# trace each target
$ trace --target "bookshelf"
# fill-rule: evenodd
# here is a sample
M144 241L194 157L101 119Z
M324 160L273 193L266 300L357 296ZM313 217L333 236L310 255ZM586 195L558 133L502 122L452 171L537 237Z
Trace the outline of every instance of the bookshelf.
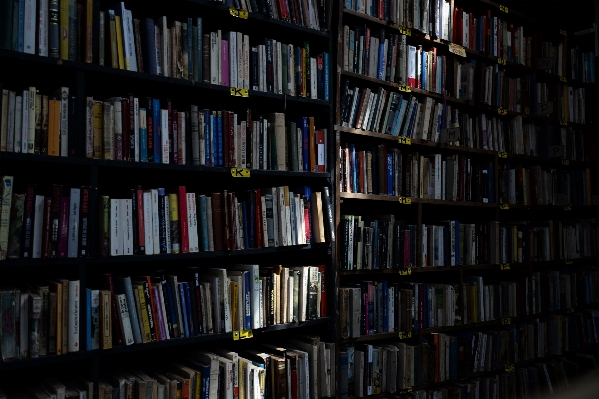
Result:
M335 284L334 249L329 233L320 243L311 232L312 242L300 243L299 236L287 246L265 246L256 242L247 246L239 239L237 249L222 249L126 256L101 256L100 242L102 233L102 196L121 199L135 184L146 188L187 186L187 192L205 194L282 187L312 187L312 193L327 190L334 196L333 171L335 164L333 130L333 90L328 77L333 69L331 62L317 71L316 62L334 51L330 23L330 1L318 2L321 19L296 23L269 13L266 9L255 13L250 2L236 2L238 9L220 2L201 0L185 0L170 2L125 1L124 5L134 18L148 18L157 21L165 15L169 23L193 17L193 27L197 28L195 17L202 17L203 33L236 31L249 36L249 46L263 46L267 38L301 48L308 42L315 69L311 70L314 83L312 96L308 80L307 95L291 94L291 88L280 88L280 93L266 87L262 90L248 87L244 96L233 96L229 86L200 79L166 76L111 67L107 57L101 66L99 15L115 7L115 3L101 0L76 2L90 9L94 26L88 38L91 44L91 62L84 62L82 49L77 58L65 59L21 52L11 48L0 48L0 90L19 91L33 86L43 95L51 95L57 87L67 86L73 99L68 132L68 157L4 151L0 153L0 167L4 176L14 176L14 192L24 192L26 184L37 184L38 193L49 195L53 183L66 187L90 187L88 236L90 256L55 259L18 258L0 261L3 286L23 286L56 278L78 280L81 294L88 289L104 289L105 274L128 276L154 273L158 275L183 273L189 267L197 267L200 273L211 267L230 267L236 264L277 265L289 266L322 265L322 293L330 292L328 301L323 297L318 317L301 321L276 323L250 329L252 339L236 339L239 331L202 334L119 346L114 341L112 349L88 349L86 339L89 334L88 320L91 316L86 295L81 295L79 320L81 349L73 353L52 354L0 363L0 387L14 393L14 379L24 372L49 373L60 379L81 373L93 384L93 398L100 398L100 381L110 372L122 367L131 369L157 366L164 358L176 361L196 349L224 348L245 351L266 343L279 343L303 335L321 336L323 342L334 343ZM195 164L192 150L190 108L192 104L212 110L233 111L240 124L248 108L254 117L275 113L285 113L285 129L291 120L313 117L315 134L324 133L324 143L321 162L317 159L320 141L309 155L315 169L291 168L291 156L283 171L275 163L283 154L267 160L271 152L264 154L264 164L240 165L212 159L213 153ZM179 156L187 158L184 164L174 164L172 146L170 163L127 161L90 156L87 147L87 99L102 100L116 96L129 97L131 93L145 103L145 96L160 100L163 108L168 101L188 118L186 130L181 133L188 139ZM306 65L301 72L298 59L297 76L291 76L283 84L296 87L295 78L306 80ZM238 169L248 170L248 178L235 178L231 172ZM252 71L246 73L247 85L254 82ZM281 7L276 4L269 2L267 7ZM335 213L333 200L329 212ZM320 220L324 232L326 220ZM320 164L324 171L316 171Z
M560 18L543 9L543 19L530 18L537 5L526 4L526 13L517 12L519 2L441 0L439 11L431 11L429 27L422 29L413 22L417 11L401 9L412 2L384 2L385 8L359 9L361 2L341 2L338 9L337 96L335 120L337 155L337 226L338 348L341 397L390 397L419 391L453 393L469 384L501 384L498 398L518 395L507 386L516 383L512 371L554 360L560 356L546 352L500 362L452 375L465 358L456 363L450 344L438 350L436 338L463 339L470 333L485 333L489 337L536 323L550 323L595 311L598 297L567 309L558 299L556 309L533 310L533 286L541 275L565 279L568 273L596 273L597 249L573 259L559 255L562 225L587 218L595 224L597 171L595 134L596 116L591 110L596 103L595 67L590 62L584 78L573 67L570 50L594 52L592 39L574 35L566 5ZM586 197L561 201L524 198L522 181L509 187L508 165L519 170L569 174L578 169L588 174ZM560 94L566 85L584 94L585 116L568 114ZM514 227L520 234L513 246L525 253L507 260L503 245L510 242L503 235ZM557 132L581 134L576 149L550 138ZM405 350L407 374L400 373L401 351L396 366L377 361L396 352ZM503 21L496 38L477 29L490 21L487 16ZM579 350L598 353L594 339L559 353L566 357ZM516 301L513 309L496 303L488 294L499 286L506 290L499 301ZM449 158L473 163L468 178L462 168L449 170ZM467 313L486 305L483 321L464 322ZM465 35L463 17L459 11L475 17L477 26ZM548 146L560 144L569 148L561 157L549 157ZM474 236L469 249L465 233L452 224L471 224ZM523 52L515 59L515 35L521 25L525 36L519 35ZM455 173L460 193L450 198L448 182ZM473 285L481 289L486 287L484 300L469 296ZM550 70L543 63L553 45L556 59ZM542 114L535 103L551 102L554 112ZM401 374L391 383L387 369L391 368ZM493 351L512 350L493 341ZM423 184L423 157L430 169ZM452 369L434 369L435 359ZM373 367L375 376L366 376L368 367ZM413 46L416 56L411 58L409 46ZM551 238L540 244L544 233ZM512 297L507 286L516 287ZM419 108L411 108L415 97ZM357 361L358 350L365 361ZM470 67L471 75L462 75Z

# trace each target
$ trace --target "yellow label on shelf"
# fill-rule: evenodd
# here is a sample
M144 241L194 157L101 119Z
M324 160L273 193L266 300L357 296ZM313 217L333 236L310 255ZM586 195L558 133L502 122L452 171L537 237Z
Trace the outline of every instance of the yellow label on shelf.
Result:
M574 313L574 308L569 308L571 309L567 309L567 313L570 314L570 313Z
M400 144L411 145L411 138L407 137L399 137L398 139L398 143Z
M412 201L411 197L406 197L402 196L400 197L399 198L399 202L402 204L411 204L412 202Z
M501 321L501 325L507 325L511 324L511 318L507 317L508 318L502 318Z
M233 7L230 7L229 9L230 15L243 19L247 19L248 17L248 11L246 10L240 10Z
M510 270L510 264L508 263L503 263L501 264L500 265L500 269L503 270Z
M231 168L231 175L234 177L244 177L249 178L250 176L250 169L244 168Z
M509 204L500 204L500 209L503 210L508 210L509 208Z
M401 390L400 393L402 395L413 392L412 387L410 387L404 390Z
M400 33L407 36L411 36L411 28L407 28L403 26L399 26L399 28L398 28Z
M239 333L239 339L246 339L253 338L253 333L252 329L247 329L249 330L240 330Z
M466 52L464 48L464 47L461 46L454 43L450 43L448 44L449 50L450 52L463 57L466 57Z
M564 210L566 211L570 211L572 210L571 205L566 205L565 207L564 205Z
M571 260L565 260L565 264L568 265L572 265L574 262Z
M232 96L245 97L249 97L249 94L248 89L234 87L230 87L230 93Z
M407 92L411 92L412 90L410 86L405 84L399 84L398 87L399 91Z
M240 339L239 335L239 331L233 331L233 340L235 340L235 341Z
M506 6L500 5L499 7L500 11L507 13L509 12L509 8Z
M501 158L507 158L507 152L498 152L498 157Z
M507 110L502 108L498 108L498 114L501 115L507 115Z
M562 165L569 165L569 160L567 159L562 159Z
M560 29L560 34L566 36L567 36L567 31L564 29Z
M498 58L498 64L501 65L506 65L507 61L507 59L505 58Z
M567 80L565 76L560 76L560 81L563 82L567 82Z
M505 371L509 373L510 372L515 370L515 366L513 364L509 364L511 365L506 366Z
M411 332L406 332L400 331L399 334L399 338L402 339L411 338L412 336Z
M411 267L406 268L408 269L400 269L399 271L399 275L411 275Z
M563 126L567 126L568 122L565 120L560 120L560 125Z

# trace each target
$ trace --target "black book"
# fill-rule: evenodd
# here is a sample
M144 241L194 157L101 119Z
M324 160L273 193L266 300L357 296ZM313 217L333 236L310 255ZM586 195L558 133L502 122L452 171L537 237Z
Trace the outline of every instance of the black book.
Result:
M266 302L266 326L274 325L274 311L275 293L273 289L273 283L272 278L274 271L274 267L261 267L259 270L259 275L265 279L266 285L266 290L265 294Z
M203 319L201 309L200 286L200 282L199 278L200 274L198 267L189 267L184 270L186 270L185 277L189 282L190 294L190 298L192 313L189 318L192 322L194 331L196 332L196 335L206 333L203 330Z
M146 97L146 107L147 129L147 155L148 163L154 162L154 134L153 111L153 102L151 97Z
M259 90L259 80L260 76L258 70L258 49L252 46L250 54L250 64L251 82L252 90Z
M34 184L27 184L26 189L25 205L23 221L23 234L21 252L22 258L31 258L32 256L33 245L34 223L36 215L35 214L35 206L37 186ZM42 215L37 215L38 217L42 217Z
M329 188L325 186L322 191L323 209L324 216L325 222L324 220L325 233L327 238L330 242L334 242L335 238L334 217L331 198Z

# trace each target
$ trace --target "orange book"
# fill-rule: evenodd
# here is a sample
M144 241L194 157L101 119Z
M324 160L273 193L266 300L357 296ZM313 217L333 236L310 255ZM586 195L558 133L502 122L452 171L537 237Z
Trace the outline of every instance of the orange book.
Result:
M60 116L61 101L53 97L49 99L48 128L48 155L53 156L60 156L60 122L61 114Z
M316 162L317 164L316 157L317 156L316 149L316 138L314 124L314 118L310 116L309 121L309 162L310 172L316 172Z

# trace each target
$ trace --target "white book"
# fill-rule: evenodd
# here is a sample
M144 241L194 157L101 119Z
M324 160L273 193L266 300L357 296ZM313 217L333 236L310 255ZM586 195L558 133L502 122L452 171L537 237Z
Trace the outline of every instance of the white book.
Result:
M145 255L154 255L153 230L153 223L152 200L152 195L150 190L143 191L143 208L144 226L145 250Z
M294 300L293 302L294 282L294 276L291 274L289 274L287 286L288 291L287 296L288 299L287 302L288 307L287 312L287 322L293 322L294 318L293 308Z
M238 57L237 46L237 33L233 31L224 34L224 38L228 41L228 45L229 53L228 57L229 61L229 85L232 87L239 87L238 82L238 62L237 55Z
M27 153L27 144L28 140L27 140L29 132L29 90L25 89L22 93L22 102L21 135L21 153Z
M166 249L166 253L169 254L172 252L171 233L170 216L170 212L169 197L168 195L169 194L165 195L163 200L164 202L165 215L166 219L165 227Z
M36 53L35 43L36 41L36 29L38 22L38 16L36 12L36 0L24 0L23 41L23 53L34 54Z
M237 72L237 81L238 87L245 88L249 88L245 86L245 53L244 55L245 48L248 44L243 42L244 35L240 32L236 32L236 64L233 64Z
M121 219L122 227L123 249L122 255L133 255L133 230L132 199L121 199Z
M159 214L158 193L158 189L151 189L151 212L152 216L151 221L152 221L150 227L151 227L153 247L153 254L160 254L160 239L159 234L160 230L159 225ZM146 240L146 249L148 245Z
M124 344L127 346L133 344L134 342L131 323L129 312L126 299L125 294L119 294L114 296L116 297L118 309L116 310L117 312L123 336Z
M80 347L79 342L79 327L80 305L80 283L78 279L73 281L69 281L68 304L68 352L78 352Z
M140 120L139 103L139 99L135 96L133 105L134 109L134 120L133 118L134 124L134 162L140 162L140 128L145 128L146 121L144 117L143 126L140 126Z
M48 56L48 37L49 15L48 1L38 1L39 7L38 13L39 17L38 24L38 55L43 56Z
M123 33L126 27L128 47L127 54L129 58L130 71L138 71L135 43L133 29L133 19L131 10L125 10L125 16L124 20L126 23L123 27Z
M191 214L191 223L189 226L190 234L193 234L193 247L190 242L189 252L199 252L199 240L198 229L197 210L196 193L187 193L188 198L188 202L190 206L190 211L187 212Z
M70 188L69 215L68 242L68 249L67 254L68 258L76 258L78 254L79 221L80 203L80 188Z
M26 146L27 144L27 153L34 153L35 133L35 103L36 95L37 91L35 87L29 87L28 116L28 122L27 141ZM61 142L62 140L62 104L61 106Z
M162 164L169 164L169 148L171 144L169 138L169 126L168 109L161 109L160 126L161 133L160 131L162 154Z
M110 200L110 237L109 241L110 245L110 256L119 256L123 254L123 226L121 210L121 200L112 198Z

